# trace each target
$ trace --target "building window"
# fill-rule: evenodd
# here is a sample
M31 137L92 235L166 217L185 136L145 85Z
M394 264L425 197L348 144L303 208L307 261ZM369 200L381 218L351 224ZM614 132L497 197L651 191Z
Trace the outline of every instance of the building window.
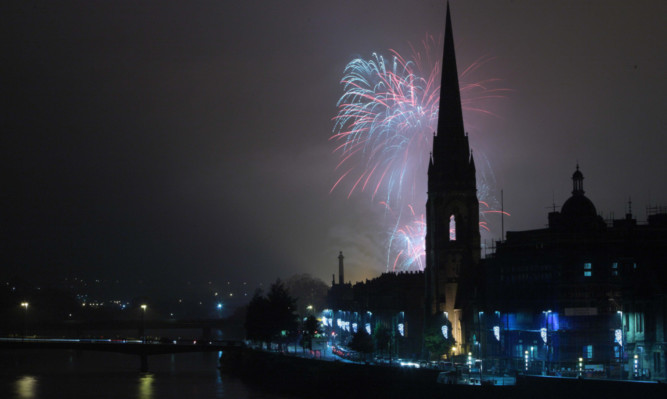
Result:
M618 270L618 262L613 262L612 265L612 270L611 275L614 276L618 276L619 271Z
M451 241L456 241L456 221L454 215L452 215L450 216L449 225L449 236Z
M592 359L593 357L593 345L585 345L583 349L583 357L587 359Z
M584 276L587 277L591 277L592 275L592 263L588 262L584 263Z
M643 333L644 331L644 314L639 312L635 314L635 329L637 333Z

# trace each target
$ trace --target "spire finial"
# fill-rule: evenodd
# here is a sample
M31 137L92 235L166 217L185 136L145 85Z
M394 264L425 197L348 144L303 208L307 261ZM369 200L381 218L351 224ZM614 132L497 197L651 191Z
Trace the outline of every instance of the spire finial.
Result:
M463 121L459 86L452 27L449 4L447 2L446 24L445 31L442 70L440 96L438 130L438 135L447 132L453 135L464 135Z
M584 179L583 175L579 169L579 165L577 161L576 167L576 171L575 171L572 176L573 184L573 189L572 194L575 195L582 195L584 194L583 185L583 179Z

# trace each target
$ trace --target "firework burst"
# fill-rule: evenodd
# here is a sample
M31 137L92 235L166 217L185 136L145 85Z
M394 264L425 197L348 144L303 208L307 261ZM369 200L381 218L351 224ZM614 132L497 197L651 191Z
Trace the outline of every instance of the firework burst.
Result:
M428 157L432 147L432 138L437 126L440 95L440 62L433 59L433 48L441 48L431 36L427 36L420 49L412 48L412 57L408 59L391 49L389 58L375 52L370 59L356 58L347 64L341 81L344 93L337 103L338 113L334 118L333 134L329 139L336 143L334 152L340 155L340 161L336 167L339 177L330 191L347 184L348 198L355 192L365 192L385 207L387 219L390 224L386 266L388 271L424 270L424 255L425 218L423 212L415 212L413 204L425 204ZM468 77L490 60L486 59L473 63L460 75L462 106L465 111L487 114L492 114L478 105L486 100L501 97L504 90L492 88L498 80L469 81ZM494 210L494 202L490 195L484 172L478 180L480 199L485 207L481 217ZM480 223L481 229L489 229L485 220Z

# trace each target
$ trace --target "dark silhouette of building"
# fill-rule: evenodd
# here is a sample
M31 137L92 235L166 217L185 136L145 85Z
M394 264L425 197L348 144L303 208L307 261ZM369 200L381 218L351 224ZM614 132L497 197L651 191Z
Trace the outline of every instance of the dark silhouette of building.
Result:
M433 147L428 170L428 195L426 207L426 266L425 270L426 292L426 308L430 316L443 312L451 323L453 336L460 351L466 344L464 308L469 307L468 295L471 291L462 291L462 287L467 286L465 279L473 275L480 259L479 206L476 186L475 165L464 128L451 21L448 4L447 10L441 82L438 130L433 139Z
M535 372L553 370L580 374L579 368L614 377L641 377L665 378L665 344L667 276L667 209L650 208L647 224L638 224L630 209L624 218L606 222L598 215L593 202L584 195L583 175L578 166L572 177L573 185L572 196L564 202L560 212L554 211L548 214L548 228L507 233L507 239L496 244L496 252L482 261L486 284L480 288L484 295L484 307L475 320L483 356L504 359L505 364Z
M423 272L404 272L402 273L384 273L376 278L354 284L342 282L340 278L337 284L334 277L327 299L328 307L323 313L329 329L329 334L334 333L336 344L346 344L358 329L363 328L371 335L379 325L384 325L390 336L390 347L381 349L395 357L408 357L415 358L421 355L422 336L423 332L424 278ZM339 255L339 276L344 274L343 256L341 251Z

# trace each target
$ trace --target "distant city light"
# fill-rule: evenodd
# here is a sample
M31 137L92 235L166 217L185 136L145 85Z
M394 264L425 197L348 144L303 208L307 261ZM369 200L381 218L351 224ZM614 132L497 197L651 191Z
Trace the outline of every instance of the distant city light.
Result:
M405 336L405 328L403 323L399 323L398 325L398 329L399 333L402 337Z
M218 310L221 310L223 307L222 303L218 303L216 307L217 307Z
M371 325L370 323L366 323L365 326L366 331L370 336L371 332Z
M447 325L443 325L441 328L441 331L443 335L444 339L448 339L448 327Z
M547 329L545 328L541 328L540 331L540 335L542 339L545 344L547 343Z
M494 336L498 342L499 340L500 342L500 327L498 326L494 326L493 329Z
M616 329L615 332L615 342L619 344L621 346L623 346L623 342L622 331L621 329Z
M352 328L354 333L357 333L358 331L358 324L356 323L352 323Z

